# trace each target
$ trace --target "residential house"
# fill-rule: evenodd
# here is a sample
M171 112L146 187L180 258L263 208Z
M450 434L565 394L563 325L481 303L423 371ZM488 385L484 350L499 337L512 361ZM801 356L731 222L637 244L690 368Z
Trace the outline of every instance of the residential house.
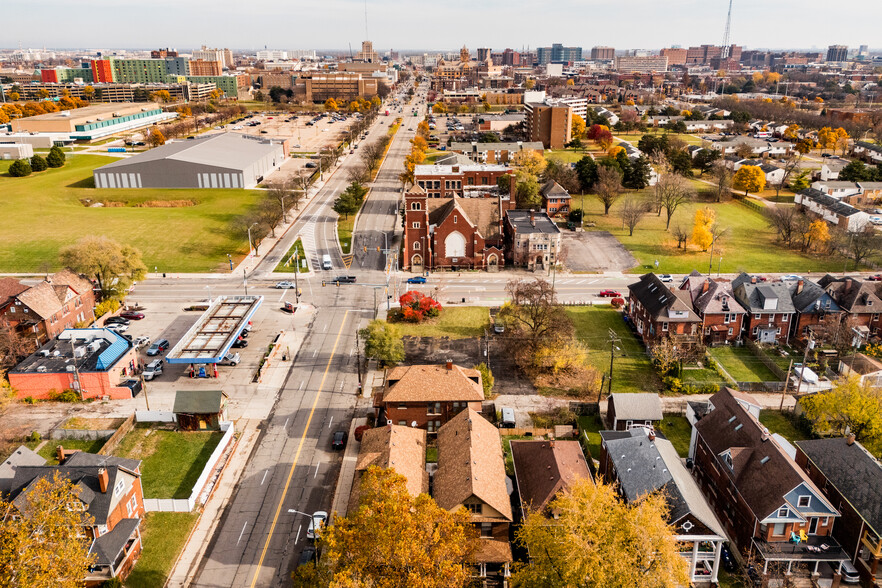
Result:
M740 339L746 313L745 309L737 302L732 291L731 281L726 280L714 279L706 277L694 270L681 284L680 289L686 291L690 294L692 305L701 320L701 328L705 344L714 345L731 343Z
M705 496L739 550L756 558L765 581L769 578L771 564L781 565L788 575L793 571L793 564L808 566L810 573L818 573L821 561L837 567L849 557L830 533L840 513L755 416L736 400L730 389L724 388L710 398L709 412L694 425L697 430L693 473Z
M852 277L839 277L828 274L821 278L818 282L847 316L848 323L861 334L864 339L870 336L878 336L882 327L882 299L879 295L880 283Z
M34 340L37 344L41 345L52 339L65 329L73 328L79 323L91 323L94 319L94 311L95 301L92 283L86 279L69 270L65 269L49 276L44 280L31 287L20 285L16 286L11 279L4 279L0 291L0 318L4 319L17 333Z
M687 132L696 132L716 130L729 130L733 128L734 121L730 120L684 120Z
M597 115L606 119L606 125L610 127L610 128L617 124L621 119L614 113L601 105L592 107L594 111Z
M855 565L865 585L879 585L882 575L879 565L882 554L882 464L850 435L844 438L830 438L796 441L796 461L810 478L823 492L826 498L841 511L841 517L832 531L833 537L844 547L851 562Z
M432 485L434 498L439 506L449 511L465 508L470 513L472 522L480 531L480 545L475 555L478 576L482 578L495 578L505 580L509 575L509 565L513 561L509 539L509 527L513 519L510 499L506 484L506 475L500 435L498 429L469 407L455 416L438 430L438 462Z
M507 258L511 264L517 267L525 267L531 270L544 269L556 263L561 253L561 230L546 213L529 210L508 210L505 215L505 235L506 243L505 250Z
M378 422L408 426L426 429L431 434L437 433L441 426L459 413L469 408L480 412L484 398L481 374L477 370L460 367L449 361L445 364L401 366L388 370L383 388L374 396L374 406L377 412Z
M817 283L804 279L800 279L795 282L791 282L790 288L795 315L791 323L791 329L790 336L792 340L806 340L809 336L809 329L821 325L825 327L835 327L841 319L842 311L831 295Z
M408 426L389 425L366 430L362 437L347 511L351 513L358 509L362 475L372 466L387 469L393 469L405 478L407 490L412 497L429 493L429 474L425 467L427 432L423 429L413 428Z
M525 519L530 512L541 512L554 517L556 513L550 509L549 504L562 492L566 492L579 482L584 480L593 481L580 441L566 441L565 440L509 440L516 483L520 500L521 518Z
M876 144L863 141L856 141L853 143L852 154L868 163L882 163L882 146Z
M817 179L823 182L838 180L840 171L848 165L849 161L839 158L825 158L817 175Z
M648 273L640 277L639 281L630 285L627 306L628 317L646 346L651 347L665 338L670 338L675 344L690 347L700 346L701 336L699 329L702 321L692 308L691 298L688 292L680 290L671 290L653 273Z
M606 423L613 431L625 431L635 427L644 428L653 428L663 419L662 404L657 393L613 393L608 398Z
M851 204L850 198L861 194L860 188L856 182L844 181L829 180L825 181L816 181L811 184L811 188L819 191L838 200Z
M748 145L751 149L753 154L757 156L768 157L777 157L785 155L789 153L792 147L791 143L783 142L770 142L766 140L745 136L738 136L731 139L711 143L711 147L720 151L725 155L737 153L740 145Z
M737 301L747 312L743 333L743 337L762 343L789 343L790 325L795 312L787 284L783 282L758 282L755 276L742 273L732 281L733 293Z
M601 431L600 473L606 483L615 484L626 503L633 503L650 493L659 492L665 496L669 509L667 521L673 529L680 546L680 554L688 561L690 578L693 585L718 582L722 545L727 539L725 532L671 443L666 439L656 436L653 431L632 429L628 431Z
M697 429L694 425L710 412L713 408L709 400L687 400L686 418L692 428L688 458L694 461L697 436ZM744 410L751 414L758 420L762 407L752 395L732 389L728 389L731 396Z
M221 390L193 390L189 391L176 391L173 408L173 412L179 428L183 430L220 430L220 423L227 421L227 411L228 395Z
M854 353L840 358L837 372L844 377L854 377L858 378L860 385L876 388L882 387L882 362L872 357L859 353Z
M550 218L560 215L565 215L571 210L571 198L569 192L553 180L550 180L541 187L540 191L543 201L543 208Z
M868 226L870 216L867 213L813 188L807 188L796 194L794 201L797 207L815 214L822 218L830 224L851 232L858 232Z
M82 530L89 552L96 557L84 579L86 586L97 587L112 578L125 579L133 568L141 552L140 522L145 513L139 461L76 451L71 454L59 451L63 461L58 466L48 466L43 459L21 446L2 467L0 478L0 496L11 503L15 511L5 516L27 516L26 507L28 494L39 479L52 478L56 473L72 482L74 494L70 497L69 508L80 510L94 520Z

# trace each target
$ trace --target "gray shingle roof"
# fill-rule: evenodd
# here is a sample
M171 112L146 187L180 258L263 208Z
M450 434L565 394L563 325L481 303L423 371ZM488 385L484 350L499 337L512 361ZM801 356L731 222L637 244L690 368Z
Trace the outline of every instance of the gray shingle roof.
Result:
M609 401L615 404L615 415L618 420L643 420L658 421L663 418L662 404L658 394L652 393L613 393L610 397Z
M791 313L795 312L788 287L784 282L750 283L751 278L747 273L742 273L732 281L733 292L739 303L751 313L768 312L773 311L777 313ZM763 301L772 297L777 298L777 306L773 309L765 309Z
M113 565L119 555L123 550L126 544L140 524L140 519L134 518L125 518L115 525L113 530L100 536L93 541L89 553L96 555L95 565Z
M664 283L653 273L648 273L640 277L640 281L628 286L631 297L635 298L646 308L650 315L656 318L662 317L671 322L700 322L691 308L691 302L681 298ZM688 312L685 317L670 316L675 312ZM688 298L687 294L683 292L684 298Z
M177 414L181 413L192 414L218 414L221 410L223 400L226 396L222 390L193 390L191 391L176 391L173 412Z
M838 215L845 217L851 216L859 212L859 209L838 200L820 191L813 188L807 188L798 193L805 199L811 200L823 207Z

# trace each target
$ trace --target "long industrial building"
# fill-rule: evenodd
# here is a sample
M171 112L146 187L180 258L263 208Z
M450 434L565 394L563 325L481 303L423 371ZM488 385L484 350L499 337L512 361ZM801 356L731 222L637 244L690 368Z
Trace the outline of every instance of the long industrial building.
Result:
M124 131L142 128L164 121L176 118L179 114L172 112L165 112L155 103L119 103L115 104L95 104L79 109L61 111L12 120L12 129L16 132L43 133L68 133L71 139L80 140L92 140Z
M94 169L95 188L253 188L269 174L279 168L285 160L289 151L288 141L282 141L232 133L222 133L195 139L170 143L137 155Z

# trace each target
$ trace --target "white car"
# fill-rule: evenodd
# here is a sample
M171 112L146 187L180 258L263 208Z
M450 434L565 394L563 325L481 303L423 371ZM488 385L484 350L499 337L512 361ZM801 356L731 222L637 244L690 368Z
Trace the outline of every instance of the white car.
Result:
M145 368L142 374L145 380L149 381L162 374L163 370L162 361L160 358L149 363Z
M789 275L785 275L781 277L782 282L783 281L797 281L802 279L802 277L798 275L795 275L791 274Z
M664 283L669 283L673 282L673 279L671 275L667 274L663 274L659 276L660 281Z
M217 364L224 365L235 366L240 363L240 357L239 353L232 353L227 355Z
M122 333L128 330L129 326L127 324L119 323L114 323L107 325L103 328L113 331L117 333Z
M145 347L149 346L152 340L147 336L138 336L133 342L134 347L139 349Z
M326 511L315 511L310 520L307 532L307 539L316 539L316 530L320 531L327 523L328 515Z
M275 286L276 289L291 289L295 288L295 284L291 282L287 281L279 281Z

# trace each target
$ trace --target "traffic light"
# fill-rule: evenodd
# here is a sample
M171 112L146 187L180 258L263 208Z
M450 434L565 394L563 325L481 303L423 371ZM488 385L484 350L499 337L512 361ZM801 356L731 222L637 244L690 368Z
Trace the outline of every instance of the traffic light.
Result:
M377 252L380 252L381 249L380 246L377 246Z
M341 283L340 281L336 281L335 283L338 288L339 288Z
M367 246L364 246L363 249L366 254L367 248Z

